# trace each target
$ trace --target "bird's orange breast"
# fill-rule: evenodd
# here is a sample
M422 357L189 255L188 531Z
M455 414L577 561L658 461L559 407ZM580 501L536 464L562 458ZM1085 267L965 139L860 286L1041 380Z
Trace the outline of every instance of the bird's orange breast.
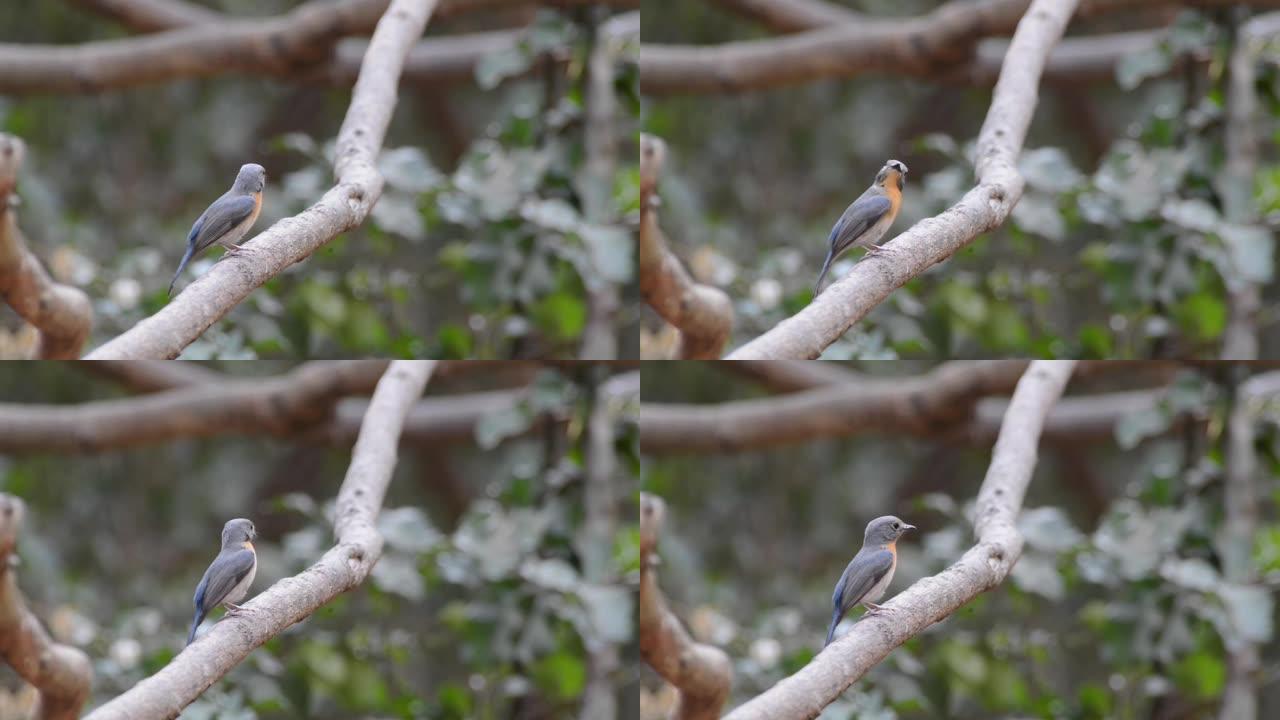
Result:
M253 194L254 196L255 206L248 220L248 226L252 226L255 222L261 210L263 203L263 193L260 191Z
M243 548L256 553L255 549L251 541L245 541L241 544Z
M890 200L891 206L888 212L890 217L895 217L899 210L902 202L902 193L898 186L896 179L891 177L885 184L883 188L888 199Z

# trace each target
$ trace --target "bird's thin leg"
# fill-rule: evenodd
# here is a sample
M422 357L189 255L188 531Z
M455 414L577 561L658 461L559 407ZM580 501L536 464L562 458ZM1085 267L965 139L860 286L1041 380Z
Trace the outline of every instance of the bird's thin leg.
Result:
M872 602L864 601L863 604L866 609L865 615L890 614L894 612L894 608L889 608Z
M253 248L234 244L229 242L220 242L219 244L226 250L229 255L252 254L255 250Z
M891 256L896 254L896 249L888 246L866 245L865 248L867 254L875 256Z
M229 616L234 616L242 614L248 614L252 610L243 606L228 602L222 604L226 609L226 614Z

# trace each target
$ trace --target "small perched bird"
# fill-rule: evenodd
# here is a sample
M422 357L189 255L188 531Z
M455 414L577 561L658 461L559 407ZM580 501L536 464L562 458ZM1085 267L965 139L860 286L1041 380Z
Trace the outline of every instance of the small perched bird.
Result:
M882 596L892 580L897 561L896 542L905 532L916 528L894 516L882 516L871 521L865 530L863 546L846 567L834 590L832 619L824 647L832 642L836 628L846 613L859 603L865 605L868 615L882 610L875 602Z
M169 295L172 296L174 285L190 260L215 244L219 244L232 254L247 250L235 244L244 237L257 219L261 209L266 176L264 167L257 164L245 164L240 169L231 189L211 204L194 223L187 238L187 248L169 288Z
M846 209L834 226L829 237L829 250L815 286L814 297L820 293L823 280L833 262L846 251L854 246L863 247L872 255L882 250L875 244L882 238L894 221L902 204L902 194L908 169L902 162L890 159L877 173L874 183Z
M256 531L252 522L247 519L240 518L227 521L222 531L220 552L205 572L193 596L195 612L187 643L193 642L197 629L207 614L219 605L226 606L230 615L241 609L236 603L245 597L256 573L256 552L252 543L256 536Z

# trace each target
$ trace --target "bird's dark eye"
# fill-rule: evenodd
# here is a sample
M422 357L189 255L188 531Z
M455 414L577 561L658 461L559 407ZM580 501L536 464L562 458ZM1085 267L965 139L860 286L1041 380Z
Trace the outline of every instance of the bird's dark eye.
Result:
M891 527L895 530L898 530L900 526L898 522L894 522Z

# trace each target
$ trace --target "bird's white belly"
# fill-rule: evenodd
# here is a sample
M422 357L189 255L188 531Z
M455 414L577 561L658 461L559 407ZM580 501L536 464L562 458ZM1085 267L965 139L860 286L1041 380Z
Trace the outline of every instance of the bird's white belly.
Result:
M881 580L871 587L869 591L862 598L861 602L875 602L882 597L889 586L896 568L891 567Z
M245 597L253 581L256 574L256 561L246 576L235 586L231 590L223 600L221 604L232 603L237 603Z
M856 243L857 246L864 247L878 243L888 230L893 223L894 217L887 213L868 229Z

